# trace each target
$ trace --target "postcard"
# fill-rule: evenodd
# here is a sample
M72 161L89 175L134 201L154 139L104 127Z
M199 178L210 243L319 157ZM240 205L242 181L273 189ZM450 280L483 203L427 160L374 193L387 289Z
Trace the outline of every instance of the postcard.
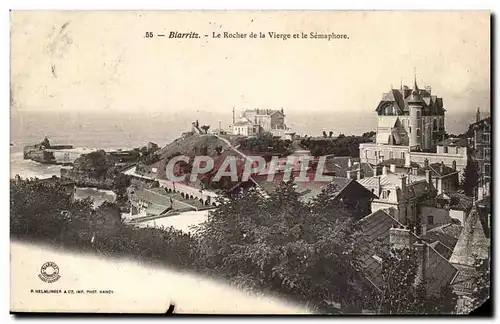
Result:
M491 13L487 11L19 11L11 11L10 60L10 312L16 313L214 314L451 315L489 312L491 223L491 106L490 89Z

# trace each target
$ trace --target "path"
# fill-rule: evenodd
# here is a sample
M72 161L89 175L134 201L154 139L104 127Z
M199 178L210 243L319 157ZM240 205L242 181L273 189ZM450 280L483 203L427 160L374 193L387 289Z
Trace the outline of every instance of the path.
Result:
M228 140L216 134L211 134L221 140L225 143L234 151L240 155L246 160L250 158L249 157L238 149L237 147L233 146L231 142ZM255 185L256 191L263 196L267 198L269 196L265 190L251 177L249 177L249 181L250 179Z

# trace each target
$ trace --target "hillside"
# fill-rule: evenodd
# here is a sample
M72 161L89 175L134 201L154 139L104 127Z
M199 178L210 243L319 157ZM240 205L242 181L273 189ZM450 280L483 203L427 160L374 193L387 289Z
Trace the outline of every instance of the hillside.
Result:
M230 147L224 141L220 140L217 136L209 134L199 135L195 134L195 135L188 134L182 136L158 151L158 153L161 159L168 159L176 155L182 154L187 156L204 155L208 155L212 156L217 155L217 150L220 149L225 150Z

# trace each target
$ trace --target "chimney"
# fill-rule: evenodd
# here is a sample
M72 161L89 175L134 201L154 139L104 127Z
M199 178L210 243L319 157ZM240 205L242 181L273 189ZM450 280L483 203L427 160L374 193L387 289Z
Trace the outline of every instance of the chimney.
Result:
M457 171L456 170L456 162L455 159L452 163L452 166L453 170Z
M442 160L440 167L440 173L443 174L444 172L444 166L445 166L443 161Z
M405 167L409 168L411 165L410 156L410 152L407 152L405 155Z
M384 165L382 169L382 175L387 175L387 167Z
M232 117L233 125L235 122L235 109L233 106Z
M407 175L403 174L401 175L400 176L400 187L402 192L404 192L406 190L407 180Z
M396 173L396 165L394 164L390 164L390 172L395 173Z
M403 226L403 227L396 226L396 227L391 228L390 231L389 235L390 243L391 248L397 249L408 248L410 247L413 241L413 235L410 234L410 230Z
M348 167L351 167L352 166L352 162L350 157L348 160Z
M375 179L376 179L375 190L375 194L378 198L380 195L381 185L380 176L376 176Z
M479 122L481 120L479 107L477 108L476 117L476 122Z
M426 169L425 172L425 179L427 183L432 184L431 178L431 174L429 169Z
M421 226L421 236L426 236L427 230L427 225L424 221Z
M427 244L421 241L418 242L414 244L416 251L418 263L418 266L416 278L416 284L424 284L426 280L426 273L428 254L428 248Z
M424 167L428 167L429 165L429 160L426 158L424 161Z

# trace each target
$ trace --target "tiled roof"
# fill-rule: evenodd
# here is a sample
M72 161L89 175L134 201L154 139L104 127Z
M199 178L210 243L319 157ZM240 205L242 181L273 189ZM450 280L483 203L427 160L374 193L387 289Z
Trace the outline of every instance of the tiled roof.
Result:
M385 254L390 251L390 230L394 225L401 226L403 225L391 216L391 209L387 210L378 210L371 214L363 218L359 221L363 238L360 244L360 248L363 255L360 261L363 269L368 278L377 288L381 289L384 284L382 276L382 263L374 257L375 246L380 246ZM448 262L447 258L439 253L434 246L425 243L428 248L428 259L426 271L427 286L427 291L432 294L439 292L441 288L450 283L458 271L453 265ZM412 233L415 242L419 239ZM443 250L443 247L438 248Z
M361 263L362 267L369 279L377 288L381 288L384 284L382 276L382 264L377 259L373 258L374 252L374 246L378 246L382 249L384 253L389 253L390 249L390 243L389 238L390 230L394 225L403 226L398 221L390 216L390 212L380 209L365 217L360 220L359 223L363 237L360 246L362 252Z
M452 249L451 249L439 241L435 241L435 242L429 244L429 246L433 247L436 251L448 260L451 256L453 252Z
M428 282L426 286L429 293L440 293L441 288L446 286L450 284L457 273L457 268L452 265L448 260L431 246L429 246L429 260L428 258L426 273Z
M453 263L471 266L474 264L474 254L483 259L487 258L489 253L489 241L486 236L478 213L474 205L465 223L464 228L453 251L453 255L449 261Z
M367 177L357 180L360 184L368 188L376 186L378 181L377 177L378 178L380 179L380 184L382 187L385 186L389 186L396 185L385 176L379 175L380 176L368 177Z
M432 193L433 190L430 184L429 184L421 177L410 174L406 175L407 179L406 189L404 191L398 190L398 200L402 200L412 198L418 198L428 194ZM387 174L374 177L366 177L356 181L367 188L374 188L377 184L377 178L381 179L380 180L380 184L381 188L388 186L389 187L398 187L401 189L401 181L400 175L387 171Z
M454 191L448 191L443 193L436 198L440 198L445 199L448 197L450 201L450 208L454 210L461 210L466 212L470 211L473 205L473 199L465 194Z
M449 223L451 224L446 224L432 229L427 231L425 238L433 242L439 241L449 249L453 251L463 227L459 225Z

